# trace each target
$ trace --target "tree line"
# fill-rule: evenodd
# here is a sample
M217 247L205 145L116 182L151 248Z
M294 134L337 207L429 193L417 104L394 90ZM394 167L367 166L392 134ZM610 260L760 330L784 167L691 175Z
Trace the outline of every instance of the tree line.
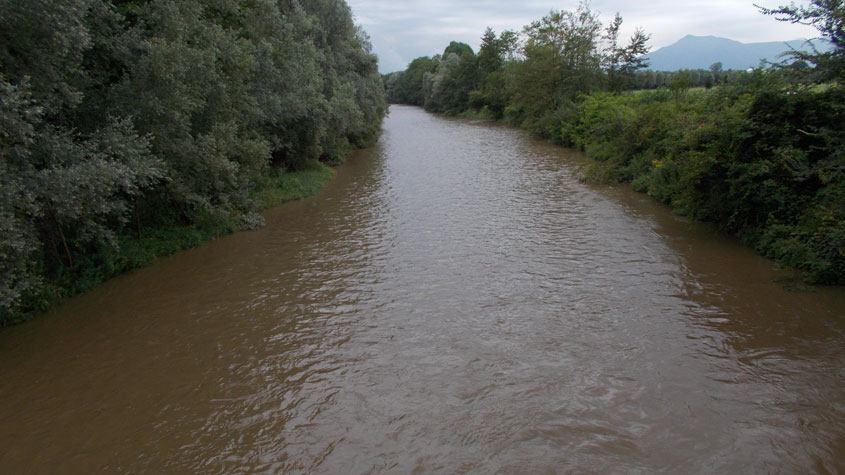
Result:
M184 227L214 233L261 226L262 220L256 212L255 191L266 177L310 167L316 161L337 163L355 148L368 145L377 137L386 108L383 86L367 34L355 24L344 0L39 0L0 0L0 327L65 296L77 292L138 263L130 251ZM173 252L160 247L153 252Z
M411 62L406 70L386 75L385 82L389 101L423 106L430 111L451 114L457 114L469 111L525 127L541 135L548 136L556 115L575 104L581 95L600 90L622 91L634 85L636 72L644 67L643 55L647 53L649 36L639 28L624 45L618 37L623 19L618 13L611 24L605 27L586 3L581 3L575 11L553 10L541 19L524 27L521 32L507 30L498 34L489 27L483 34L477 55L468 44L452 42L441 55L417 58Z
M811 25L834 47L829 51L790 51L784 63L749 71L723 71L717 62L708 70L665 72L648 71L642 57L648 50L648 35L639 30L623 45L618 34L622 19L618 14L611 24L604 27L584 3L573 11L554 11L519 31L485 32L477 55L468 45L452 42L440 56L416 58L405 70L384 76L389 101L423 106L433 112L499 120L525 129L554 142L583 150L596 161L582 173L591 182L631 182L634 188L670 205L676 213L713 223L765 254L801 271L804 279L812 283L845 284L845 66L842 1L836 0L812 0L808 6L792 6L760 10L778 20Z

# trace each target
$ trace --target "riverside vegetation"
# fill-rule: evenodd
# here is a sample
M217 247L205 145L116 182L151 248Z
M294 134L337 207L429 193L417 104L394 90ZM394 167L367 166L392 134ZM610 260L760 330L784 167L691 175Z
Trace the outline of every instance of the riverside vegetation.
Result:
M522 32L505 31L498 35L488 27L477 54L466 44L452 42L440 56L415 58L406 70L384 76L389 101L423 106L433 112L499 120L521 127L555 142L583 150L596 161L584 171L586 181L610 183L632 182L634 188L670 205L678 214L710 222L785 265L802 270L804 279L811 283L845 285L845 56L843 52L845 13L840 0L814 0L807 6L760 10L778 20L813 25L832 46L830 51L792 51L787 61L749 72L723 71L718 63L708 71L683 71L672 73L646 71L642 55L647 52L648 35L638 29L627 44L619 44L620 15L606 28L585 3L573 11L555 11L523 28ZM633 89L664 86L650 91Z
M262 225L259 209L314 193L333 173L325 164L337 164L353 149L368 145L377 137L387 104L367 33L354 25L348 5L342 0L106 0L30 1L0 0L0 327L25 319L60 299L89 288L123 271L150 263L154 258L233 231Z

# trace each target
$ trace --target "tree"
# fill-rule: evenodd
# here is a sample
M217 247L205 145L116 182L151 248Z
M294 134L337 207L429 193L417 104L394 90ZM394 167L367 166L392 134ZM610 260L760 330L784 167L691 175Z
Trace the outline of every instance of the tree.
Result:
M425 96L423 90L423 83L425 74L430 73L434 73L437 69L438 63L431 58L426 56L419 57L411 61L407 68L394 82L392 102L421 106L425 104Z
M138 132L124 111L88 107L97 113L90 117L77 111L86 100L86 92L100 89L103 95L120 76L109 61L88 61L92 40L109 35L109 30L91 32L91 25L109 13L109 4L95 0L54 4L50 2L0 2L0 36L6 39L0 47L0 59L8 76L0 76L0 119L3 131L0 135L0 162L2 166L0 204L4 232L0 242L0 273L5 277L0 293L0 313L14 312L23 298L39 291L42 274L50 273L63 266L73 268L80 258L100 249L116 246L117 231L128 223L134 211L134 203L145 191L161 182L166 176L164 164L150 152L150 137ZM92 75L85 67L93 62L105 68ZM101 51L104 58L110 53Z
M505 46L492 28L488 27L482 37L482 40L477 57L479 67L482 73L489 74L500 69L504 63L504 58Z
M25 77L32 86L28 89L34 100L42 106L48 119L68 108L76 106L83 97L79 89L85 78L85 73L81 66L84 52L90 45L91 35L84 21L91 1L77 0L56 3L48 0L34 0L30 2L21 2L13 0L0 0L0 63L4 75L12 84L21 84Z
M42 110L31 97L29 84L25 82L18 87L0 75L0 232L0 301L0 325L8 319L7 315L14 312L23 297L33 289L37 289L42 281L36 270L32 257L39 248L38 236L32 217L38 214L35 195L35 170L29 165L30 155L29 148L36 139L36 128L41 119Z
M631 37L627 46L623 47L619 46L618 41L619 30L622 23L622 16L618 12L607 30L603 39L609 43L602 55L602 64L608 80L609 89L618 92L631 86L636 71L646 68L648 64L644 56L651 50L647 45L650 35L645 34L639 27Z
M253 59L252 66L248 72L247 91L253 102L253 111L246 126L249 130L256 131L270 150L270 162L273 166L296 168L301 166L308 160L319 156L319 143L322 132L317 115L323 96L323 82L318 61L319 52L310 35L313 27L308 14L297 4L286 5L272 0L257 0L251 8L242 9L243 27L238 29L238 34L248 40Z
M448 55L453 53L460 57L466 54L474 55L472 47L465 43L461 42L451 41L449 45L444 49L442 56L444 58L448 57Z
M56 297L77 292L131 266L128 255L119 255L118 242L141 237L143 227L194 224L215 233L260 223L250 195L270 165L293 169L315 159L338 161L353 147L366 146L377 136L386 107L384 89L367 34L353 23L348 5L342 0L68 0L60 2L0 0L0 280L0 326Z
M405 75L405 71L397 71L382 75L382 79L386 96L388 103L399 103L396 90L398 81Z
M689 70L682 70L673 74L672 78L669 82L669 88L677 102L685 98L688 91L693 86L693 73Z
M549 14L525 27L523 33L526 39L522 50L524 58L517 67L515 83L532 85L514 89L514 108L521 110L528 121L527 127L537 134L555 136L553 118L560 108L571 105L579 95L597 89L602 81L601 58L598 49L601 27L598 17L582 2L575 12L552 10Z
M712 77L712 83L716 85L722 82L723 69L722 68L723 66L721 62L717 62L710 65L709 69L711 73Z
M813 45L811 52L794 50L788 53L794 60L806 62L816 67L803 71L807 80L814 83L836 80L842 83L845 79L845 7L842 0L811 0L809 6L780 6L774 9L765 8L754 4L764 14L774 16L776 20L781 21L812 26L819 32L822 37L833 45L833 50L825 52L819 52Z
M515 32L507 30L498 35L489 26L483 36L478 55L479 78L480 87L476 90L470 92L469 101L469 106L477 110L485 110L497 119L502 118L506 107L510 98L509 83L518 41L518 37Z
M447 48L441 61L436 74L430 76L430 88L425 97L425 107L429 110L453 115L468 109L470 91L477 89L479 74L477 58L470 47L462 43L453 42ZM448 51L458 51L462 54L453 52Z
M364 146L377 136L378 128L373 129L371 124L379 123L386 107L384 96L381 92L381 82L377 70L377 60L373 54L369 38L364 31L354 25L350 9L344 0L311 0L302 4L306 12L310 13L318 28L312 28L312 40L320 53L317 57L322 66L323 94L328 101L320 145L322 159L334 163L339 163L351 150L352 146Z

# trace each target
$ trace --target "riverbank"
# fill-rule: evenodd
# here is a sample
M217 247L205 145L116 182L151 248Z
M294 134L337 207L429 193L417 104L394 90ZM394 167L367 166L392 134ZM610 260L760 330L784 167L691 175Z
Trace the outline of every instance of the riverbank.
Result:
M352 150L369 146L377 139L387 105L375 55L345 2L227 2L225 6L199 0L124 2L71 0L58 5L0 2L0 35L11 40L0 42L0 114L3 124L0 134L0 327L39 312L68 295L85 291L113 275L148 263L153 259L233 231L261 226L258 208L313 192L327 176L325 170L313 176L263 177L274 170L306 170L313 159L330 164L342 161Z
M551 140L584 151L595 162L585 170L585 181L597 183L631 183L634 189L670 206L676 214L711 223L784 266L800 270L806 283L845 285L845 184L842 153L845 93L841 88L793 91L775 77L756 71L734 84L673 94L670 90L640 91L620 94L598 93L584 96L575 111L559 119Z
M845 420L840 402L845 400L845 288L822 288L814 292L791 292L775 281L780 275L767 260L707 227L672 216L665 206L624 186L591 187L578 182L571 165L586 160L582 153L531 138L520 130L483 122L446 119L409 107L393 106L378 145L353 154L319 195L265 211L266 226L259 231L236 233L122 276L63 303L30 323L0 330L0 406L5 407L0 425L0 466L8 473L91 473L118 468L126 472L453 472L613 472L678 473L812 472L816 466L843 473Z
M576 103L554 115L540 119L527 117L521 109L509 107L499 122L529 130L554 143L584 151L592 162L582 168L583 181L596 184L630 183L634 189L670 206L675 214L710 223L785 267L800 271L806 284L845 285L845 169L842 164L845 91L840 87L820 87L796 90L788 85L782 75L759 71L735 75L733 82L710 89L646 90L617 93L598 92L582 95ZM454 115L471 120L497 119L488 109L469 109Z
M427 111L474 119L492 118L528 130L536 136L584 151L599 163L588 168L585 180L600 183L631 183L635 189L671 206L675 213L712 224L786 266L801 270L808 283L845 285L845 95L841 31L829 26L839 13L835 8L817 5L811 12L784 7L775 10L761 9L761 13L797 23L812 18L820 36L835 46L830 52L786 52L792 61L747 71L723 71L721 63L711 65L710 70L665 72L645 71L648 35L638 29L627 46L616 43L622 18L619 14L606 29L585 3L573 11L556 11L524 27L521 32L485 30L477 54L469 44L452 41L438 56L415 58L406 69L383 76L389 101L424 106ZM662 81L641 79L661 74Z
M242 230L249 230L262 224L261 217L254 214L248 215L241 212L217 213L205 211L194 214L191 224L174 223L144 228L141 234L125 233L119 235L117 247L104 249L93 255L75 261L73 267L62 267L58 273L45 281L41 292L27 297L20 313L0 313L0 327L21 323L31 319L67 298L90 290L107 280L127 272L153 264L156 259L204 244L214 239ZM265 210L287 202L298 200L314 195L323 190L334 175L334 169L316 160L310 160L302 170L290 171L271 169L258 182L257 186L250 195L258 210Z

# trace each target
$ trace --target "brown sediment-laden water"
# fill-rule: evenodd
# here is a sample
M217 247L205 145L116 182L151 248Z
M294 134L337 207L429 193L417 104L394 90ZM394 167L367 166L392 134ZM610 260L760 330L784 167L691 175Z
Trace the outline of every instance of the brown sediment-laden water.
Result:
M625 187L590 187L577 182L578 153L531 139L521 131L491 124L439 118L416 108L393 106L378 146L353 155L322 194L268 211L265 229L228 236L115 279L29 323L0 331L0 471L7 473L121 471L232 473L251 471L536 473L541 472L803 473L845 471L845 290L834 288L794 291L774 264L708 227L673 216L667 208Z

